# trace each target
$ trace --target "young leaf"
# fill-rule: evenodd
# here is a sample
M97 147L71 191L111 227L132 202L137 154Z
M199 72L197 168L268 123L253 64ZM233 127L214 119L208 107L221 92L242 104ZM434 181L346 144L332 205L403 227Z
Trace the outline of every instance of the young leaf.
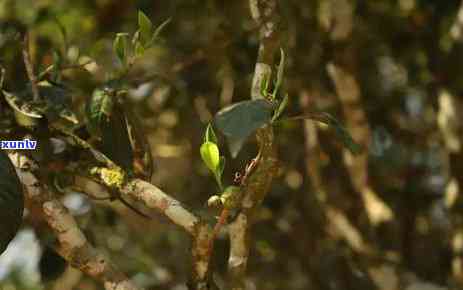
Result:
M331 126L334 130L335 134L338 138L346 147L352 154L357 154L361 153L362 149L361 145L355 142L350 134L339 121L328 113L324 112L325 113L321 113L321 116L320 121L324 121L327 125Z
M128 34L126 33L117 33L115 39L113 43L113 49L117 56L120 62L124 65L126 64L127 52L127 40Z
M102 89L96 89L93 94L89 101L87 102L86 107L87 126L90 132L98 136L101 135L101 124L104 122L108 122L113 110L114 105L114 101L113 97Z
M144 45L146 44L150 41L153 31L153 25L150 19L141 11L139 11L138 14L138 23L140 34L140 39L142 43L140 44Z
M216 114L215 119L215 123L217 127L227 138L232 153L237 154L247 138L258 129L271 121L273 109L273 105L268 101L264 99L260 99L256 100L244 101L232 105L223 109Z
M206 142L201 145L200 149L200 153L203 161L210 170L216 175L218 167L220 162L220 158L218 146L214 143L210 142Z
M225 166L225 158L224 156L220 156L220 159L218 167L216 172L214 175L217 183L221 191L222 190L223 190L222 178Z
M272 95L272 99L275 99L280 89L281 85L283 81L284 76L285 60L285 55L283 49L280 49L280 62L278 67L277 78L274 89Z
M116 98L117 92L112 88L107 88L103 89L96 89L91 98L86 105L87 123L87 127L89 131L99 138L99 144L98 149L113 162L130 174L134 173L134 151L130 137L128 122L130 122L127 116L127 108Z
M53 60L52 79L54 80L58 80L60 73L61 66L63 61L62 60L61 54L59 52L55 50L53 53Z
M361 153L363 149L361 145L355 142L355 141L350 134L342 125L339 121L328 113L324 112L316 112L302 117L305 119L311 119L325 124L331 127L334 131L335 135L342 143L352 154L356 155ZM299 119L301 118L296 118Z
M284 111L288 103L289 98L287 93L280 103L277 110L276 110L272 119L272 123L273 122L279 118Z
M4 252L10 242L16 234L21 224L24 207L24 197L22 185L17 177L16 172L8 156L4 151L0 150L0 254Z
M362 146L356 142L354 140L350 134L343 126L339 125L334 127L335 133L337 137L343 144L352 154L357 155L361 153L362 151Z
M261 81L260 89L260 93L263 98L267 97L268 93L269 79L270 78L266 75L265 74Z
M204 138L204 142L211 142L217 144L218 142L218 141L212 126L211 124L208 124Z
M225 167L226 158L224 156L220 156L219 168L218 172L219 172L220 179L222 177Z
M166 20L157 27L154 32L152 36L150 41L150 45L152 45L157 38L158 38L160 34L169 23L170 23L171 19L172 18L169 18Z
M135 56L138 57L142 56L144 54L145 50L145 49L142 44L138 41L135 44Z

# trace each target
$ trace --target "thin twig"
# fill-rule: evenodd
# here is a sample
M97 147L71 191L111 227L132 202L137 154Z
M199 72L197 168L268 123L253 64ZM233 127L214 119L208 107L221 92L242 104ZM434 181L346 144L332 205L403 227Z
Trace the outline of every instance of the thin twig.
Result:
M1 65L0 66L0 90L4 89L3 88L5 77L6 72L5 68Z
M95 62L94 60L90 60L80 64L76 64L64 66L59 68L60 71L75 69L79 69L86 70L84 67L87 65ZM38 79L39 81L43 79L46 75L50 73L55 69L55 64L48 66L44 71L39 74Z
M33 100L35 101L39 101L40 96L37 84L37 79L34 73L33 63L32 62L29 51L30 50L30 46L29 35L26 33L24 37L23 46L23 59L28 77L30 81L33 95Z

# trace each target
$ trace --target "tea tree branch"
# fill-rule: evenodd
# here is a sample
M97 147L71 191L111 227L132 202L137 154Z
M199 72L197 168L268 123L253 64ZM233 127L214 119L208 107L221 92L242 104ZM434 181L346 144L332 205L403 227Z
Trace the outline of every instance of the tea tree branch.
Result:
M246 288L244 283L249 255L250 239L250 231L252 223L253 214L263 200L270 189L271 183L277 172L277 159L274 141L273 128L269 125L257 131L257 138L259 149L259 157L255 159L257 163L252 166L252 172L246 172L247 177L245 181L241 186L243 194L243 199L241 205L242 209L235 221L229 226L230 244L230 254L228 262L231 289L236 290L241 290ZM259 25L259 38L260 42L258 55L253 78L251 92L251 98L255 99L264 98L261 94L261 85L263 81L271 76L274 62L274 56L280 45L279 38L279 20L278 9L276 0L249 0L252 19Z
M102 282L106 290L135 290L140 289L133 284L127 277L114 266L110 259L102 254L90 244L83 233L78 226L75 219L57 198L42 185L33 173L21 165L25 164L29 165L33 163L24 156L18 156L11 154L10 158L17 168L17 172L21 181L25 186L27 199L29 199L33 205L39 209L39 213L54 233L59 243L56 249L59 254L74 267L79 269L84 273Z

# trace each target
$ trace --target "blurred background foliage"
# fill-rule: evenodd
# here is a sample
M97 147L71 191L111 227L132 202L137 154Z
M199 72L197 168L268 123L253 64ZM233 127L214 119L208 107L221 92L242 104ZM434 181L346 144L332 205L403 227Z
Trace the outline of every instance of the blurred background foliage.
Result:
M338 99L335 86L327 71L327 64L334 61L350 63L361 92L361 108L365 113L370 133L365 148L368 155L368 184L380 202L392 211L389 218L374 225L368 222L365 206L343 160L343 149L327 128L307 122L280 122L277 133L282 170L266 200L255 226L248 280L249 289L462 289L463 204L458 191L463 186L463 155L461 149L461 96L463 92L463 50L458 23L459 1L403 0L353 1L352 33L348 40L338 41L334 16L343 5L335 6L333 0L306 1L280 0L282 46L287 56L285 88L290 97L286 116L296 116L315 109L329 112L342 121L351 117ZM210 215L205 202L218 189L198 154L204 130L217 111L230 103L248 99L258 46L258 28L251 19L247 1L185 0L158 1L76 0L0 0L0 62L6 69L5 87L10 90L23 88L27 83L20 45L15 39L17 32L30 31L33 61L40 72L53 62L53 51L60 51L69 63L84 63L95 59L82 70L65 70L62 78L78 92L72 101L82 120L82 104L98 84L119 64L112 51L112 41L117 32L134 32L137 28L137 10L143 10L156 26L168 18L172 19L153 48L135 64L130 77L138 82L130 93L130 104L140 119L153 153L155 169L152 182L197 211ZM160 216L148 221L119 204L93 201L81 195L62 196L93 244L111 256L116 264L137 283L149 289L183 289L189 273L188 237ZM26 219L23 229L0 259L0 288L5 290L22 289L101 289L100 285L63 263L47 245L47 229L32 217ZM235 160L228 155L224 177L229 185L233 177L256 152L254 144L250 141ZM227 238L219 236L214 257L214 272L219 284L224 278L228 246ZM355 241L374 246L380 255L371 256L355 246ZM64 39L58 22L67 30ZM317 149L313 150L314 133Z

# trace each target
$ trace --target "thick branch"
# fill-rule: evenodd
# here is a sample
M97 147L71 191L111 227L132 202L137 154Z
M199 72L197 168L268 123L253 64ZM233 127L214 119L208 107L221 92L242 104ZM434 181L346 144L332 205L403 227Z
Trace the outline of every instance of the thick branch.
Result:
M141 179L132 179L120 188L120 192L143 203L147 207L160 213L182 228L192 236L193 242L192 248L193 268L192 278L190 282L192 290L207 289L212 282L209 275L210 269L210 260L212 253L211 244L212 246L213 232L211 227L194 214L183 207L181 203L154 185ZM79 189L89 193L105 190L103 187L82 177L76 176L75 182Z
M242 204L242 211L235 220L229 227L230 241L230 254L228 263L231 286L231 290L245 289L244 282L249 254L250 229L252 222L252 217L255 210L261 203L270 189L271 183L277 172L277 161L276 150L274 140L273 128L269 125L261 129L257 133L257 139L259 146L259 153L256 159L257 164L252 173L242 186L244 196ZM279 46L279 37L278 28L279 20L277 2L276 0L250 0L250 9L252 17L259 26L259 35L260 45L252 83L251 94L252 99L257 99L263 97L260 92L262 80L271 76L275 53Z
M192 235L193 239L192 251L193 267L192 279L190 282L191 288L197 290L208 289L212 282L209 275L210 267L210 260L212 253L211 245L213 236L211 227L181 205L181 203L154 185L145 181L138 179L134 179L126 184L121 190L122 193L133 197L142 202L148 207L156 210L170 219L174 223L183 228Z
M77 224L74 218L58 199L43 186L31 171L25 169L23 161L26 157L11 154L10 158L17 168L17 172L21 182L25 185L27 197L38 210L42 217L48 224L57 237L59 244L56 251L74 267L102 282L106 290L135 290L139 289L121 272L115 267L109 259L102 254L89 243ZM27 166L31 166L30 161L26 161Z
M159 212L167 217L175 224L185 229L189 233L193 235L197 235L197 228L196 228L200 221L200 219L182 206L180 202L164 192L153 184L140 179L133 179L121 188L121 193L132 197L142 202L146 206Z

